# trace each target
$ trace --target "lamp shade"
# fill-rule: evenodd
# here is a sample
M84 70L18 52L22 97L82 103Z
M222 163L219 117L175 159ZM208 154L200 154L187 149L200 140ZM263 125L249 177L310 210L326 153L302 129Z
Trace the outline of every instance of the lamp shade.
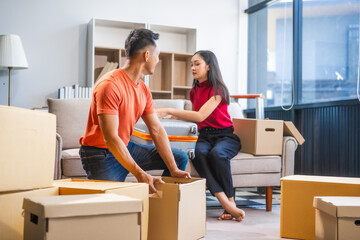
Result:
M0 68L3 69L7 69L10 67L14 69L24 69L28 68L28 64L24 51L20 37L17 35L0 35Z

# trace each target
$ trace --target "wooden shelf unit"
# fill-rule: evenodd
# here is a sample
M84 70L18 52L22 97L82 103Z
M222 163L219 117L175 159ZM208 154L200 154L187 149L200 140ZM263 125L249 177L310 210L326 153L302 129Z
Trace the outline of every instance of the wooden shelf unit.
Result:
M160 34L160 38L157 42L161 52L159 58L159 62L153 75L146 76L144 80L148 85L152 93L154 99L188 99L193 80L191 73L191 59L192 55L196 50L196 29L191 28L175 27L143 23L126 22L114 20L97 19L93 18L88 25L88 75L87 86L92 87L106 63L107 62L119 62L118 68L122 67L126 59L124 47L126 38L132 29L139 28L146 28Z

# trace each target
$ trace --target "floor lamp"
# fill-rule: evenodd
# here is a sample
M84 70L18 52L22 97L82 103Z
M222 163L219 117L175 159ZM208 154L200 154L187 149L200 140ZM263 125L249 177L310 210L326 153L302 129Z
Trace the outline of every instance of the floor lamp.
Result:
M7 69L9 72L8 95L8 106L12 105L10 101L11 99L11 71L14 69L24 69L29 68L20 37L17 35L0 35L0 69Z

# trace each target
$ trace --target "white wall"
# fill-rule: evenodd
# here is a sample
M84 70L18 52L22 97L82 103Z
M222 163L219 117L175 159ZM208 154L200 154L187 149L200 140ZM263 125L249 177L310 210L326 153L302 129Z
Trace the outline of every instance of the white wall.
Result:
M92 17L136 22L145 22L173 26L189 27L198 29L198 49L210 49L217 55L223 75L225 81L232 94L239 93L238 75L239 21L239 2L244 0L158 0L67 0L0 0L0 34L16 34L21 37L29 65L29 69L12 71L12 105L27 108L45 106L47 97L57 98L57 88L67 85L79 84L84 86L86 81L86 62L87 24ZM0 75L0 104L7 105L8 72L1 70Z

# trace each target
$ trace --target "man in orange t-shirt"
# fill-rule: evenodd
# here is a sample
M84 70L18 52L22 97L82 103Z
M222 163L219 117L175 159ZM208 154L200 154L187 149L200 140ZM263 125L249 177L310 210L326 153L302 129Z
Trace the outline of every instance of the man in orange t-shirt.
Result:
M159 50L155 42L158 38L158 34L146 29L134 29L125 41L125 47L127 59L122 69L117 69L106 74L95 83L86 130L84 134L80 139L80 154L83 165L89 179L117 181L124 181L129 171L135 176L139 182L149 183L150 192L156 192L154 182L162 182L162 179L155 178L145 172L147 170L164 169L163 176L184 177L190 178L190 174L184 171L188 161L186 153L178 149L171 149L167 135L154 111L153 102L150 90L142 80L145 75L152 75L159 60ZM137 144L129 141L135 124L140 117L145 121L156 146Z

